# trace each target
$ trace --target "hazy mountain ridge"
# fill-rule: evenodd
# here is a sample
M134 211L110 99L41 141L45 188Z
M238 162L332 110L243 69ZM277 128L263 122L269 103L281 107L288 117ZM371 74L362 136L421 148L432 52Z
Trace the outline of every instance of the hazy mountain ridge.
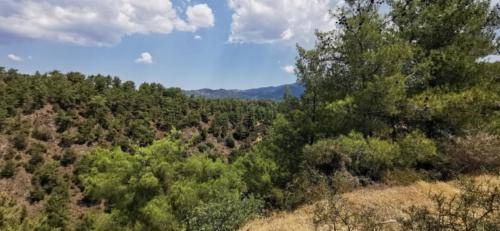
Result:
M274 100L278 101L282 99L286 89L288 87L292 95L296 97L300 97L304 91L304 87L298 83L290 84L276 86L250 89L244 90L211 89L187 90L183 92L187 95L191 95L204 97L209 99L230 98L242 99L265 100Z

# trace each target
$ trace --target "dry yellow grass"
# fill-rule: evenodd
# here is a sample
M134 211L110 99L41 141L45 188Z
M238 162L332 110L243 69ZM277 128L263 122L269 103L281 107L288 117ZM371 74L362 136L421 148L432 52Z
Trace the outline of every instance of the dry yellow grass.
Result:
M388 220L393 219L401 215L404 209L413 205L428 206L432 205L429 195L435 193L442 193L449 196L459 192L455 182L441 182L431 183L420 181L408 186L401 186L386 188L366 188L342 195L343 197L353 204L354 210L357 207L366 207L377 208L377 213ZM243 231L300 231L314 230L313 218L314 210L314 205L308 205L291 212L282 212L276 213L269 217L257 219L250 222L241 229ZM475 177L478 182L491 182L495 184L500 184L500 176L484 176Z

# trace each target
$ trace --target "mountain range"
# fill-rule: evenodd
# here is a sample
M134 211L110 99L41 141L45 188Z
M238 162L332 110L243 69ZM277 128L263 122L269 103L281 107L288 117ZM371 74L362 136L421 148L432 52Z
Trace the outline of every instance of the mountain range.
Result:
M245 90L225 89L210 89L188 90L184 91L185 94L191 96L191 95L203 97L210 99L233 98L237 99L260 100L273 100L278 101L282 99L287 88L289 89L291 94L296 97L300 97L304 91L304 87L299 83L290 84L275 86L249 89Z

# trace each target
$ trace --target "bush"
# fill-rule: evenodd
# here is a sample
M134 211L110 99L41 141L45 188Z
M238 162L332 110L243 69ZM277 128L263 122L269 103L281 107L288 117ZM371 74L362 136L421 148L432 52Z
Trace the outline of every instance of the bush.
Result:
M352 191L356 188L360 186L360 182L358 178L354 176L353 176L347 171L337 171L332 177L332 185L334 192L339 193L344 193Z
M398 169L394 170L388 171L383 175L382 180L382 182L387 185L395 186L396 185L409 185L415 182L422 180L427 180L431 179L431 178L428 173L424 172L420 172L412 169Z
M34 143L30 149L29 151L28 149L28 154L32 156L35 155L43 155L47 150L46 146L44 144L40 143Z
M38 140L43 141L50 141L48 140L52 139L51 131L49 129L37 128L35 129L34 129L32 133L32 137Z
M338 140L328 139L330 140L321 140L312 145L309 145L304 148L304 156L307 166L317 169L323 173L323 174L330 175L334 174L335 171L343 171L347 169L351 164L351 158L343 151L339 145Z
M31 156L31 157L27 164L25 166L25 170L30 173L33 173L39 165L43 163L44 159L42 154L37 153L32 155Z
M57 168L58 166L57 162L51 161L38 168L37 168L32 177L32 183L36 188L36 186L40 186L46 193L51 193L52 190L59 184L61 180L59 174L60 174Z
M249 137L249 133L248 129L241 124L238 124L234 133L234 137L235 139L240 141L245 139Z
M44 199L45 195L45 192L40 186L36 185L37 186L33 186L30 191L28 196L28 200L32 203L38 202Z
M196 208L188 221L187 230L212 230L227 231L236 230L247 221L259 213L263 205L262 201L252 198L241 198L236 196L232 196L221 200L221 201L204 204Z
M313 146L306 149L307 153L311 154L309 161L317 164L315 165L328 170L342 169L343 165L351 164L346 169L355 175L368 177L374 180L379 180L382 176L384 172L393 168L400 154L400 150L398 145L392 142L372 137L365 139L362 134L353 132L346 136L341 136L335 140L325 141L320 141L317 146Z
M69 217L67 209L67 204L69 201L69 197L68 184L62 183L54 188L53 192L50 195L44 205L45 213L47 217L43 224L51 229L57 229L64 230L68 223Z
M26 136L22 133L17 133L12 139L12 143L13 143L15 148L19 150L23 150L25 149L27 145L27 141Z
M357 208L356 206L340 196L332 192L325 194L325 199L315 205L313 221L316 229L320 229L327 225L328 230L393 230L388 228L386 224L381 223L382 219L375 211L375 208L371 207L367 207Z
M257 151L253 151L237 158L233 164L238 171L242 178L248 188L249 192L258 195L267 200L272 199L273 179L273 175L276 174L277 169L277 165L271 160L267 158L263 157L263 155Z
M64 153L60 159L61 160L59 160L62 166L66 166L70 165L74 163L77 157L77 156L74 150L69 149L69 150L64 151Z
M22 205L17 204L16 200L4 192L0 192L0 230L29 230L22 228L27 228L21 226L27 215L26 208L21 206Z
M234 148L235 146L235 141L233 137L231 136L233 135L230 135L226 137L225 141L225 145L230 148Z
M399 161L400 166L407 167L415 167L420 164L429 163L437 154L437 148L435 142L432 140L427 138L422 132L418 131L414 131L402 139L399 143L401 149L401 153L398 163Z
M500 215L500 185L490 182L486 184L479 184L469 179L460 181L460 193L456 196L448 198L441 194L433 195L432 200L435 206L431 208L425 207L417 207L413 206L406 211L406 216L399 219L400 224L404 230L496 230L500 230L500 224L498 219Z
M16 164L13 160L9 160L5 162L1 170L0 171L0 178L10 178L14 176L15 174L16 168Z
M452 166L458 173L467 173L481 171L498 171L500 168L500 136L483 133L478 133L478 134L462 137L458 137L446 146L446 152L450 160Z

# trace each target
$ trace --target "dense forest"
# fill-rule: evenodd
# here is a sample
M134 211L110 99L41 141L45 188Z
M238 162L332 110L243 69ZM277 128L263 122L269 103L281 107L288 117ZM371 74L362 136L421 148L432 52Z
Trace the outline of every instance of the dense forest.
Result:
M496 33L500 28L500 6L477 0L397 1L347 0L342 9L331 11L339 20L336 31L317 33L317 43L313 49L297 48L296 73L306 92L298 99L286 91L282 102L207 99L185 96L180 89L168 89L158 84L143 84L137 87L131 82L104 76L87 76L77 73L20 74L15 70L0 69L0 186L0 230L236 230L250 219L271 211L293 209L301 205L323 199L330 200L337 194L376 184L399 184L419 180L448 180L479 173L500 174L500 63L483 62L483 57L500 52L500 44ZM482 187L465 183L463 194L452 201L435 197L446 209L436 211L415 207L397 221L401 230L499 230L500 187ZM352 230L384 230L370 213L347 215L358 219ZM317 217L317 222L336 227L337 222L346 224L338 207L332 206ZM381 13L381 6L389 6L389 12Z

